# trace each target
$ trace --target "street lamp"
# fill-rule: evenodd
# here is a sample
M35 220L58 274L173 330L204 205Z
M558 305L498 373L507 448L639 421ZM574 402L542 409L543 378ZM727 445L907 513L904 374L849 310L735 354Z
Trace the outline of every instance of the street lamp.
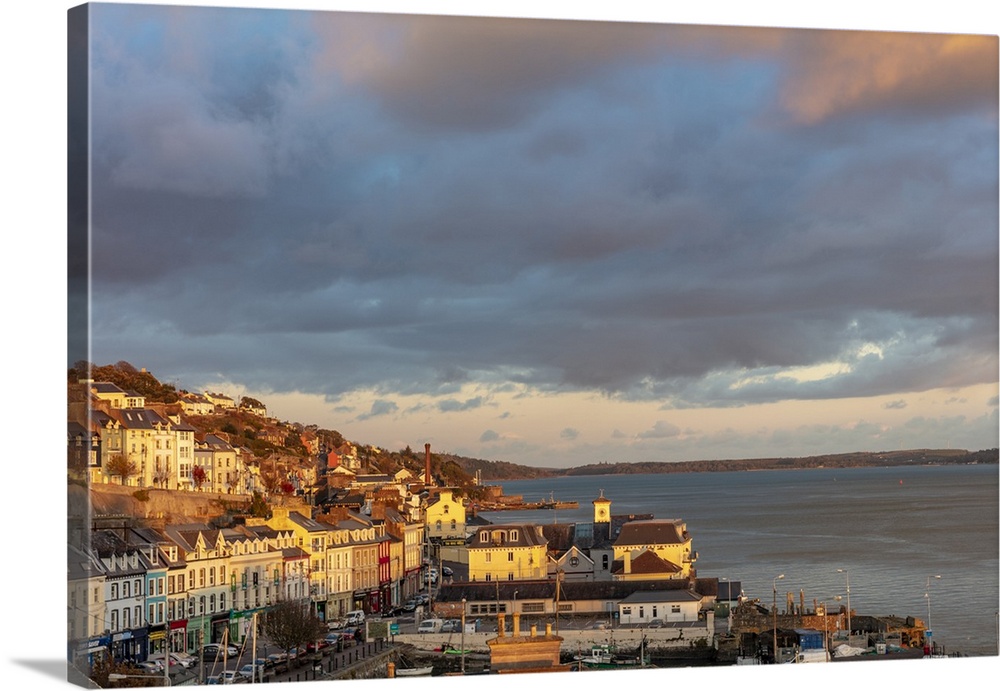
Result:
M775 662L778 662L777 640L776 627L776 581L786 578L784 574L780 574L774 578L772 583L773 589L773 603L772 607L773 627L773 650L772 650Z
M844 573L846 577L847 612L847 618L848 640L849 640L852 632L851 621L850 589L849 577L849 573L847 569L837 569L837 573Z
M464 641L466 621L466 598L463 597L461 601L462 605L461 624L461 674L465 676L465 654Z
M925 633L925 639L928 639L932 637L931 620L931 601L930 594L931 578L940 579L941 575L936 575L932 576L928 576L925 588L925 597L927 601L927 623Z

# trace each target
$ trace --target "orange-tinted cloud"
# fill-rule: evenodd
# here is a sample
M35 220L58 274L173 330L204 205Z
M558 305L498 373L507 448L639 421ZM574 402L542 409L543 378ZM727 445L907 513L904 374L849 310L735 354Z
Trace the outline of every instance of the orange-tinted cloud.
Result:
M809 31L789 34L790 59L785 62L788 70L782 90L782 104L798 123L814 124L835 116L890 110L895 112L919 109L924 112L941 113L976 106L995 107L997 102L997 38L993 36L914 34L871 32Z

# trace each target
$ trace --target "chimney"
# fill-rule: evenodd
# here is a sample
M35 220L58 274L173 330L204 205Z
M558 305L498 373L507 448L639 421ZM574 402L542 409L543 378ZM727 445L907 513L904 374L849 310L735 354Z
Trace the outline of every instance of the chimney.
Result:
M505 616L503 612L498 612L498 638L501 638L505 637Z
M552 624L550 623L546 623L545 628L545 636L548 637L552 635Z
M431 485L431 460L430 443L425 443L425 477L424 481L426 485Z
M513 614L512 637L518 637L520 632L520 619L519 612L515 611Z
M530 627L530 637L534 639L537 635L537 625L533 623Z

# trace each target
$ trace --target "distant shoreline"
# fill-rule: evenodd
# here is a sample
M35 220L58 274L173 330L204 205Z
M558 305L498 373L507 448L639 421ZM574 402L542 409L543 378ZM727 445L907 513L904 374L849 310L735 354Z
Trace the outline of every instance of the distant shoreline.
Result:
M997 448L972 452L960 449L931 450L918 449L884 452L858 452L794 458L775 458L658 462L623 462L592 464L565 469L541 468L503 464L503 472L492 473L489 462L480 467L484 481L524 480L559 477L652 474L781 470L802 470L826 468L906 467L943 465L997 465L1000 458Z

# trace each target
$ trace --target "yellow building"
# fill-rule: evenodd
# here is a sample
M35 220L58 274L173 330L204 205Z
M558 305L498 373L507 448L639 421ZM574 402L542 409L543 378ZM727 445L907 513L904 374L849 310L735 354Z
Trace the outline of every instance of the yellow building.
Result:
M689 578L695 576L694 564L698 556L692 549L692 539L683 521L679 519L632 520L624 524L613 544L615 564L613 577L617 579L628 579L640 575L645 579L658 577L667 578Z
M482 525L468 544L469 568L469 581L540 579L547 577L547 542L540 527L530 524Z
M427 505L425 513L426 519L426 533L428 538L433 539L437 538L442 541L457 540L464 541L466 536L466 524L465 505L459 500L454 498L452 489L442 488L437 499L432 501Z

